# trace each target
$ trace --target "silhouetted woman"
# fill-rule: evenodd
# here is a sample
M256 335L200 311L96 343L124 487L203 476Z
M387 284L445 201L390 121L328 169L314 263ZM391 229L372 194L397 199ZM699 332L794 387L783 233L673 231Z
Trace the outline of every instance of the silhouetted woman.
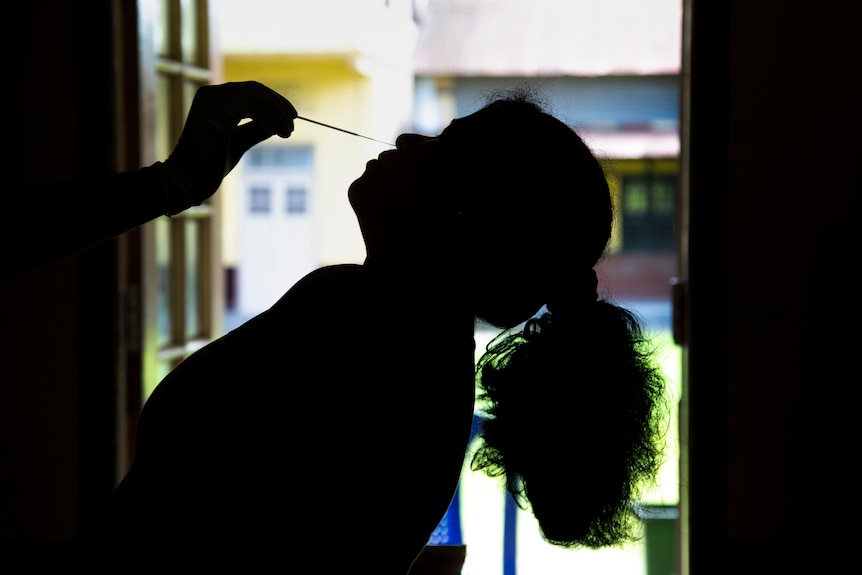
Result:
M253 558L308 559L316 570L339 574L364 566L376 573L404 575L445 513L455 491L467 451L476 394L473 334L476 319L506 330L479 362L480 406L489 416L471 466L504 479L509 490L536 514L544 538L557 545L599 547L624 541L636 532L632 505L641 482L652 477L658 466L663 383L634 315L597 296L594 266L604 254L612 231L613 205L602 167L575 132L519 93L498 98L478 112L452 122L437 138L403 134L395 147L370 162L348 191L368 251L364 265L325 266L300 280L272 308L184 360L155 390L140 415L135 463L116 493L115 536L153 548L164 542L201 543L222 554L253 545Z

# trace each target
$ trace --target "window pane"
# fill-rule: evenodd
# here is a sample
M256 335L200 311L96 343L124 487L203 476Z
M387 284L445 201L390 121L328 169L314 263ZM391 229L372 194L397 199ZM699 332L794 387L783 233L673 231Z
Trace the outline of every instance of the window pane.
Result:
M158 347L163 347L171 343L171 290L172 286L171 275L171 220L166 218L159 218L154 221L155 229L155 242L157 285L156 303L157 315L157 327L156 338Z
M271 209L271 196L269 187L255 186L250 189L250 196L249 211L253 214L268 214Z
M166 57L170 57L170 30L169 26L170 10L170 0L160 0L153 3L153 8L155 12L154 17L153 35L155 51L159 56Z
M307 209L307 189L302 186L292 186L287 188L286 193L286 213L294 215L298 215L306 213Z
M645 215L649 208L649 204L646 184L642 181L629 181L625 183L624 196L624 209L627 216L632 215Z
M259 146L251 149L248 153L248 161L251 167L258 168L274 168L278 167L293 168L310 168L312 164L312 148L304 146Z
M675 203L676 190L672 182L665 178L654 180L652 192L652 207L653 213L660 215L673 214L675 211Z
M182 53L182 61L186 63L197 65L199 64L199 52L198 47L199 41L197 22L198 17L197 8L197 0L182 0L181 5L181 31Z
M200 85L198 82L187 80L183 84L183 117L186 117L190 109L195 94Z
M156 99L154 107L155 113L155 157L162 159L167 158L172 150L173 144L171 141L171 80L169 76L159 74L156 78Z
M623 177L622 188L623 226L622 233L623 249L627 252L637 251L650 252L666 252L672 250L675 243L676 183L676 175L648 173L647 174Z
M200 296L201 258L200 231L201 221L190 218L184 222L185 228L185 330L187 338L191 339L200 336L200 322L201 300Z
M159 382L168 375L175 365L174 360L161 360L156 363L154 377L143 382L142 393L142 400L146 401L152 393Z

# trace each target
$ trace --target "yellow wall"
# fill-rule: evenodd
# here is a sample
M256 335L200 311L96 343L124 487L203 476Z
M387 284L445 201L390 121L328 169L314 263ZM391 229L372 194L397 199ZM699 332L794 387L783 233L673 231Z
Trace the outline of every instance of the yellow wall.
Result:
M409 127L412 114L412 75L409 70L383 64L375 60L354 56L337 56L333 57L247 54L241 55L224 54L224 81L256 80L265 83L289 99L301 115L389 142ZM364 257L364 248L356 221L347 199L347 189L351 182L362 173L366 162L388 146L297 120L293 135L286 141L273 137L269 143L313 145L315 168L314 176L315 212L320 265L361 261ZM239 229L236 217L238 186L242 165L223 183L223 253L225 266L237 265Z

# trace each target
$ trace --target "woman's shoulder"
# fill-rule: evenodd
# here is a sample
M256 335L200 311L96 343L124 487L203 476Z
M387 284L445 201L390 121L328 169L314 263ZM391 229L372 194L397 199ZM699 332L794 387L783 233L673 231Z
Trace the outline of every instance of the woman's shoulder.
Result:
M376 283L376 278L365 266L358 264L341 264L321 267L307 274L286 292L282 299L300 293L304 296L317 296L324 299L330 294L344 294L356 291L363 291L372 284Z
M341 315L362 315L369 312L377 312L379 307L386 305L386 290L384 285L362 265L354 264L343 264L322 267L306 275L287 291L272 307L267 313L278 316L290 315L296 318Z
M373 281L373 274L369 273L365 266L358 264L339 264L321 267L307 274L296 283L287 293L299 290L310 286L314 289L329 288L338 290L347 289Z
M241 377L245 380L263 379L263 373L285 368L286 352L294 372L306 364L313 365L332 351L334 344L342 338L349 338L353 347L366 342L367 338L353 336L377 324L368 320L379 315L383 303L374 295L373 278L361 265L338 265L315 270L299 281L270 308L186 358L166 379L154 395L164 395L166 388L179 386L185 389L196 386L214 386L214 381L223 380L230 383ZM182 380L182 384L165 382L177 379Z

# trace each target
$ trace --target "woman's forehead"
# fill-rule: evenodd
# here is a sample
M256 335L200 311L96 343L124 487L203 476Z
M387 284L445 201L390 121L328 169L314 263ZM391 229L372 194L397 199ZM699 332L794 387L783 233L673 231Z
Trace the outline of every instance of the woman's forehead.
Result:
M499 138L501 134L501 129L505 122L501 122L502 118L499 115L490 113L486 110L480 110L468 115L454 119L449 124L441 133L439 138L451 140L455 138L468 138L472 141L479 140L489 140L493 141Z
M452 120L442 131L439 136L442 137L447 135L451 136L453 133L456 134L461 133L469 127L469 122L466 121L467 117L460 117Z

